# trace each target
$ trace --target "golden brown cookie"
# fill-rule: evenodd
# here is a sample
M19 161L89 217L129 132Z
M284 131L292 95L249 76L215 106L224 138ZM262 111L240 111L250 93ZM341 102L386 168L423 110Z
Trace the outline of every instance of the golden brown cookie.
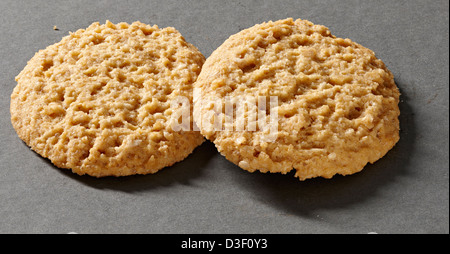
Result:
M251 172L255 171L287 173L294 169L299 180L316 177L330 178L336 174L346 175L361 171L368 162L373 163L385 155L399 140L399 92L391 73L372 51L348 39L337 38L331 34L328 28L303 20L286 19L256 25L231 36L207 59L195 84L194 95L194 118L203 135L214 143L221 154L240 167ZM273 107L269 106L269 97L274 99ZM241 113L229 111L236 108L241 108Z
M192 101L192 86L198 75L204 62L204 56L192 45L186 42L180 33L172 27L161 29L138 22L113 24L107 20L106 24L93 23L86 29L81 29L65 37L59 42L36 53L16 78L17 84L11 96L10 110L12 123L19 137L35 151L58 167L67 168L80 175L86 174L97 177L154 173L187 157L204 139L197 131L176 131L171 128L170 119L173 112L172 102L181 97Z

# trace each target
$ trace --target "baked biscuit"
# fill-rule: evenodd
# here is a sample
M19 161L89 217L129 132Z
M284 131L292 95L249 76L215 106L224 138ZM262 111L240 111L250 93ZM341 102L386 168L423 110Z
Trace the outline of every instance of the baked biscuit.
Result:
M194 86L194 118L203 135L214 143L221 154L240 167L251 172L258 171L286 174L295 168L295 176L302 180L315 177L330 178L336 174L347 175L361 171L367 163L373 163L385 155L399 140L399 92L391 73L372 51L348 39L336 38L325 26L317 25L305 20L287 19L255 25L228 38L206 61ZM242 114L226 112L230 100L233 110L240 103L253 101L254 107L245 106ZM276 105L269 107L269 98L275 98ZM245 129L237 125L245 123ZM271 115L276 121L268 120ZM268 117L259 122L260 117Z
M12 123L19 137L37 153L49 159L57 167L70 169L80 175L86 174L97 177L110 176L121 176L154 173L187 157L204 139L199 132L179 130L175 132L169 122L174 109L170 104L179 97L192 101L192 88L204 62L204 56L192 45L188 43L176 29L170 27L162 29L138 22L114 24L108 21L104 24L94 23L86 29L81 29L65 37L59 42L36 53L16 78L17 84L11 96L10 110Z

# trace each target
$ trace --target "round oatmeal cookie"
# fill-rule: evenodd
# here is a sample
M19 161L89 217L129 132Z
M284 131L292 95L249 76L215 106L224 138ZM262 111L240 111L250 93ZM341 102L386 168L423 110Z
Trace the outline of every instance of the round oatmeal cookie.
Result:
M336 174L347 175L361 171L368 162L373 163L385 155L399 140L399 91L390 72L382 61L376 58L374 52L348 39L337 38L331 34L328 28L300 19L294 20L290 18L256 25L229 37L206 61L194 86L194 118L203 135L214 143L221 154L240 167L251 172L257 171L287 173L295 169L295 176L302 180L315 177L330 178Z
M57 167L70 169L75 173L82 175L86 174L97 177L110 176L121 176L154 173L185 158L205 140L199 132L185 129L174 131L171 117L176 110L173 106L180 97L192 102L193 83L199 74L205 59L196 47L188 43L176 29L170 27L162 29L138 22L114 24L108 21L104 24L94 23L85 29L81 29L65 37L59 42L36 53L16 78L17 84L11 96L10 110L12 123L19 137L37 153L49 159Z

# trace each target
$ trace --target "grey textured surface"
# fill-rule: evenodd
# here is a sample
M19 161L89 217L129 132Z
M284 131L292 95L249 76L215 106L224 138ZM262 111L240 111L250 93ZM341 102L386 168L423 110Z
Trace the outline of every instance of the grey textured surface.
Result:
M0 84L0 233L296 233L449 233L449 2L445 0L371 1L218 1L24 1L2 0L0 4ZM299 181L291 175L248 173L226 161L209 141L202 145L187 159L154 175L96 179L86 176L81 177L55 167L48 161L30 150L17 136L11 125L9 110L10 95L15 85L14 78L36 51L57 42L70 31L86 27L94 21L131 22L138 20L144 23L175 27L207 57L229 36L243 29L264 21L282 19L287 17L302 18L328 27L335 36L349 38L375 51L393 73L401 92L401 139L394 149L373 165L369 165L360 173L351 176Z

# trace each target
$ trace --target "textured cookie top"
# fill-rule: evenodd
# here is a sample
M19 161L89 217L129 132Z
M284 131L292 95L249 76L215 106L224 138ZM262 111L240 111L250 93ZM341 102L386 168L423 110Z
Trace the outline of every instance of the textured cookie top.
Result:
M11 96L11 117L12 123L18 134L33 150L52 161L58 167L71 169L78 174L87 174L95 176L143 174L155 172L160 169L183 159L204 140L198 132L186 131L175 132L168 123L173 112L171 104L175 98L182 97L192 100L192 85L199 73L204 62L204 56L193 46L185 41L181 34L172 27L161 29L138 22L113 24L108 21L103 25L94 23L86 29L81 29L65 37L59 42L36 53L21 73L16 77L17 85Z
M373 162L382 157L399 139L398 105L399 93L391 73L372 51L348 39L337 38L331 34L328 28L303 20L286 19L274 22L263 23L244 30L230 37L207 59L195 85L199 98L194 98L195 108L194 117L204 135L216 144L218 149L226 158L248 171L277 172L286 173L295 168L297 177L303 179L320 176L329 178L336 174L350 174L361 170L367 162ZM247 108L242 121L237 120L236 114L225 114L225 98L261 98L277 97L277 106L271 109L267 106L257 104L258 109L265 108L265 114L269 116L270 110L277 112L277 132L273 141L267 142L261 137L267 134L267 129L262 127ZM224 131L206 127L205 121L210 125L213 120L225 125ZM236 125L243 122L256 128L242 130ZM212 106L222 99L221 104L219 112ZM214 116L209 118L202 117L212 112ZM202 107L196 102L202 100ZM229 121L231 116L236 121Z

